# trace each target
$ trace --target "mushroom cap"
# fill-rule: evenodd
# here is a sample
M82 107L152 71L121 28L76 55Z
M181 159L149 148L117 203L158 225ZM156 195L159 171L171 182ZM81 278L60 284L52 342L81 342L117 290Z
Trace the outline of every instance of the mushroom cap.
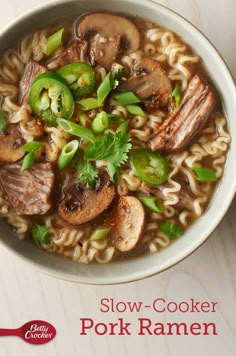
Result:
M64 189L65 196L59 205L58 210L61 217L67 222L73 225L77 225L85 223L94 219L106 209L111 203L115 195L115 186L110 183L108 174L106 172L102 172L99 177L99 179L95 188L91 189L82 184L78 179Z
M94 61L102 65L107 69L110 69L111 65L115 60L119 52L125 53L129 54L137 50L140 45L140 34L134 23L129 19L123 16L115 15L107 13L97 12L99 13L90 13L80 18L76 24L76 35L81 39L87 40L93 38L90 42L90 54L93 60Z
M154 95L158 96L159 101L161 106L167 106L172 90L171 83L163 68L161 66L159 62L151 58L147 57L141 59L133 68L134 75L131 76L126 82L119 86L119 91L131 91L135 92L140 99L144 100Z
M145 219L145 212L143 206L140 201L136 197L132 196L121 196L117 204L110 214L111 224L114 225L112 234L114 239L114 245L119 251L123 252L132 250L135 247L139 240L143 231Z
M0 134L0 161L3 162L15 162L21 159L25 154L25 152L20 148L24 145L25 141L22 137L18 129L18 126L14 124L10 124L8 128L8 134L4 135L5 134Z

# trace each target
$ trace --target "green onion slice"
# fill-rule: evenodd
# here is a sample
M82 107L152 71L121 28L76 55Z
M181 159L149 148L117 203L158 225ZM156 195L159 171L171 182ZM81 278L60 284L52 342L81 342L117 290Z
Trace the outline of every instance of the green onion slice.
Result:
M198 181L216 181L217 179L215 172L211 169L205 168L195 167L191 169L195 177Z
M30 168L34 163L36 155L34 151L27 153L24 158L22 163L21 170L22 172Z
M69 165L72 160L74 157L77 151L79 146L79 142L77 140L73 140L69 142L68 142L63 148L58 160L58 165L59 169L62 169Z
M127 132L127 130L129 122L130 121L126 120L117 127L116 133L121 132L123 134Z
M66 132L78 137L90 140L92 140L94 139L94 135L92 131L73 122L60 118L62 119L58 119L58 125Z
M181 99L181 89L179 83L176 83L174 88L172 92L171 105L177 108L179 106Z
M162 213L164 212L164 208L162 200L156 197L152 196L145 195L141 195L140 194L139 199L143 204L146 207L150 210L157 213Z
M90 110L95 109L101 107L102 104L99 103L97 99L93 98L85 98L87 99L83 99L78 101L75 101L80 105L86 110Z
M141 101L132 91L128 91L126 92L118 93L114 94L115 99L122 105L126 106L127 105L135 104L141 102Z
M125 121L126 120L122 117L118 115L108 114L108 118L111 123L119 124Z
M103 239L107 237L111 230L111 227L102 227L104 228L99 228L94 231L90 237L90 240L93 241L97 241Z
M45 53L48 56L52 53L63 44L63 40L64 28L62 28L50 36L48 37L47 42Z
M34 152L38 150L44 143L45 142L41 142L33 141L27 143L23 146L20 148L25 152Z
M111 72L109 72L106 76L103 81L98 88L97 93L98 102L101 106L105 99L112 89L111 82Z
M95 133L100 134L98 133L103 133L108 127L109 125L109 121L107 113L105 111L101 111L101 112L97 114L92 124L92 128Z
M2 110L1 108L0 111L0 132L4 133L5 132L6 132L8 124L8 122L5 116L3 111Z
M34 163L36 156L36 151L45 143L43 142L32 141L27 143L23 146L20 148L25 152L27 152L27 155L24 157L21 168L21 171L23 171L31 167Z
M183 235L184 231L181 227L178 226L171 222L165 222L160 225L160 230L171 239L175 239Z
M127 105L125 106L128 112L133 115L137 115L144 116L146 115L142 109L137 105Z

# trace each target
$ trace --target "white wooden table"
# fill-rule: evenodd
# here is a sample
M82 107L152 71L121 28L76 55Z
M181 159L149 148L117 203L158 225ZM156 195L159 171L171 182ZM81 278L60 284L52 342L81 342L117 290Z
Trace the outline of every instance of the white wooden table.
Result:
M41 346L30 345L15 337L0 337L0 356L55 356L81 356L124 356L128 355L143 356L236 356L236 202L234 202L218 228L208 241L196 252L181 263L160 275L142 281L124 285L101 287L78 285L62 281L43 275L0 251L0 327L17 327L29 320L36 319L47 320L57 328L57 337L51 342ZM160 0L160 2L184 16L202 30L218 49L226 61L236 80L236 0L217 1L213 0ZM184 322L188 323L199 322L212 322L216 324L218 336L158 336L154 335L144 336L131 335L119 336L98 336L92 333L86 336L80 336L80 318L91 318L99 322L109 323L122 316L128 322L136 323L138 317L150 318L154 322ZM142 301L146 305L151 303L157 298L163 298L169 301L187 301L191 298L201 301L214 301L218 303L215 313L158 313L151 309L146 309L138 313L103 313L99 311L101 298L112 298L116 301ZM51 0L2 0L0 11L0 27L2 27L18 15L40 4L46 4Z

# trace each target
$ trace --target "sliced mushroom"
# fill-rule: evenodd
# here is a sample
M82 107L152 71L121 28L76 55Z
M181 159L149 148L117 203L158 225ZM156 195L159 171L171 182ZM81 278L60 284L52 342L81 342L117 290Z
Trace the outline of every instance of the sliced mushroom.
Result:
M157 99L159 106L163 107L167 105L172 92L171 83L164 70L159 63L155 60L151 58L142 58L133 68L133 74L126 82L119 86L119 91L132 91L142 100L155 96Z
M58 210L60 215L64 220L73 225L77 225L85 223L94 219L106 209L107 209L113 199L115 195L115 186L110 183L108 174L104 172L100 174L100 175L95 188L91 189L82 184L80 181L76 181L71 184L64 189L65 196L61 202L60 202Z
M19 160L23 157L25 153L21 148L24 144L25 142L20 133L18 129L18 125L12 124L11 123L8 127L8 132L6 135L2 134L0 134L0 161L3 162L15 162Z
M114 246L120 251L124 252L132 250L138 242L141 236L144 226L145 216L145 212L143 206L139 200L135 197L131 196L122 196L119 200L118 205L112 210L108 219L108 224L113 225L113 230Z
M103 66L108 70L110 70L112 64L116 59L119 53L119 52L128 54L138 50L140 43L140 34L134 23L129 19L125 17L106 13L91 13L79 19L76 25L76 34L81 39L90 40L90 55L92 62L97 63Z

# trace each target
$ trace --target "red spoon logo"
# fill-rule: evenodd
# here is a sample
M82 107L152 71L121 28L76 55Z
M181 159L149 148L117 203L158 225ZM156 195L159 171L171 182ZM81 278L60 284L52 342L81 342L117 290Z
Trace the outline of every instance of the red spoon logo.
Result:
M19 328L17 329L0 329L0 336L16 336L20 337L25 341L31 344L43 344L48 342L52 340L56 335L56 330L53 325L45 321L39 320L34 320L26 323Z

